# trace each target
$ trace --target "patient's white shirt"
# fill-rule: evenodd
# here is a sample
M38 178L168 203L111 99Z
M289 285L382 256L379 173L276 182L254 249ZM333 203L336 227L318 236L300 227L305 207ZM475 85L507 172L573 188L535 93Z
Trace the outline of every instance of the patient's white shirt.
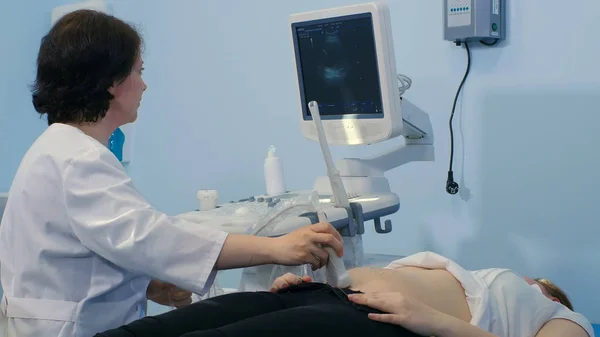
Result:
M406 266L411 266L432 269L444 269L451 273L461 284L465 291L466 299L472 316L471 323L480 328L501 337L534 337L544 324L552 319L567 319L581 326L588 333L589 337L594 337L594 332L590 323L583 315L572 311L560 303L551 300L544 296L539 289L528 284L523 277L510 270L497 268L472 271L466 270L452 260L431 252L422 252L392 262L385 268L396 269Z

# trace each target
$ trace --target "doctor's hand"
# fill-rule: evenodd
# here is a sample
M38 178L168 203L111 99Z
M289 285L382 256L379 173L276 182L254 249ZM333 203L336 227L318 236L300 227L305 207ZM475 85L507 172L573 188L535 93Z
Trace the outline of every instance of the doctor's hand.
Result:
M329 223L322 222L317 224L306 226L296 230L288 234L274 239L275 241L273 256L276 264L292 266L307 264L311 264L314 271L326 265L328 258L328 254L324 247L331 247L340 258L343 254L343 240L340 233Z
M309 276L300 277L291 273L287 273L282 276L275 279L271 287L270 292L276 292L289 286L299 284L303 282L312 282L312 278Z
M180 308L191 304L192 300L192 293L178 288L172 284L156 280L152 280L148 286L146 293L147 298L155 303L167 306L173 306L176 308Z
M438 336L440 331L444 324L447 315L429 306L422 302L411 297L398 292L388 292L384 293L376 293L352 294L347 297L356 304L364 305L387 313L386 314L380 314L371 313L367 316L372 320L399 325L421 336Z

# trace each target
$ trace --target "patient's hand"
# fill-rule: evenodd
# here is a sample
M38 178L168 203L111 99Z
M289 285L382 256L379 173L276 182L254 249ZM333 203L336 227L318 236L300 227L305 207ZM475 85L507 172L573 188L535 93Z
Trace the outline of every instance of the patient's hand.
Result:
M183 307L192 303L192 293L188 291L177 288L175 285L157 280L152 280L148 286L146 293L148 299L156 303L167 306L173 306L177 308Z
M291 285L295 285L299 284L303 282L312 282L312 278L309 276L300 277L291 273L287 273L282 276L275 279L271 288L271 292L276 292L281 289L283 289Z
M354 294L349 295L348 298L354 303L367 306L388 313L386 314L376 314L372 313L367 316L371 319L377 321L399 325L421 336L437 336L444 318L445 314L433 308L418 300L404 294L397 292L387 292L385 293L376 293Z

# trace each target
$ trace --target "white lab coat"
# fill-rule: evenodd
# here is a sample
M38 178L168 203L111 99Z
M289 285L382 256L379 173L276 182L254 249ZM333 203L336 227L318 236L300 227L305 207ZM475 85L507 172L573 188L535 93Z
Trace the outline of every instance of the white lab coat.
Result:
M10 337L91 337L95 334L130 322L143 316L146 306L145 292L151 278L166 281L199 294L203 293L211 286L216 273L213 268L228 234L206 226L192 223L156 211L138 192L116 157L103 145L74 127L62 124L52 124L35 142L25 156L15 176L0 229L0 275L4 293L0 307L0 316L4 316L5 334Z

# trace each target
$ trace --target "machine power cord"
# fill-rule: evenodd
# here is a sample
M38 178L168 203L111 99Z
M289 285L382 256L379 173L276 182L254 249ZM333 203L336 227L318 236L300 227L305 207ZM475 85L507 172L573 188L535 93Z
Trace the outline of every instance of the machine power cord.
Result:
M452 110L449 121L450 139L450 153L449 168L447 180L446 185L446 191L450 194L455 195L459 190L459 184L454 181L453 170L454 148L453 118L455 113L456 106L458 98L469 74L471 65L471 55L469 47L468 42L455 41L456 46L461 46L461 44L464 44L466 50L467 56L467 65L465 73L458 89L455 96L453 104ZM499 41L499 39L492 39L492 41L480 40L479 42L483 45L488 46L492 46L496 45Z
M447 180L446 185L446 191L450 194L454 195L459 192L459 187L458 183L454 181L453 171L454 143L453 120L455 112L457 101L460 94L468 76L470 71L471 62L471 58L469 46L467 42L463 42L467 53L467 67L465 73L457 91L454 100L452 110L450 116L449 122L450 140L450 153L449 168ZM457 42L457 45L460 45L460 42Z

